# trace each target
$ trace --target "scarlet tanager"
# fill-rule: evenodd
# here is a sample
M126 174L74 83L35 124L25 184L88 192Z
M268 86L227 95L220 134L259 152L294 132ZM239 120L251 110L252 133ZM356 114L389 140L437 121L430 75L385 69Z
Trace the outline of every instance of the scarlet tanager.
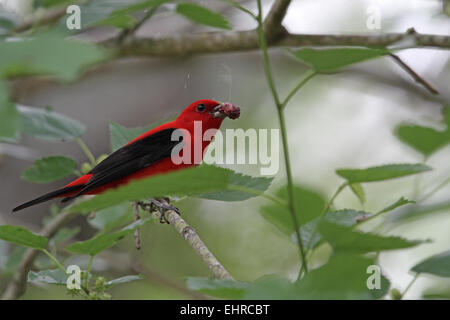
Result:
M134 180L140 179L157 174L168 172L196 165L199 162L193 161L194 154L189 155L191 161L187 161L177 164L171 159L172 149L181 141L172 141L172 133L178 129L189 134L182 135L183 143L194 146L194 141L201 141L202 156L210 141L203 141L203 134L209 129L219 129L224 118L237 119L240 115L240 108L230 103L220 103L214 100L205 99L194 102L190 105L173 121L165 123L144 133L110 155L94 167L91 171L68 184L62 188L44 195L14 208L13 212L56 198L63 198L63 203L82 195L96 195ZM195 124L201 123L201 130L195 129Z

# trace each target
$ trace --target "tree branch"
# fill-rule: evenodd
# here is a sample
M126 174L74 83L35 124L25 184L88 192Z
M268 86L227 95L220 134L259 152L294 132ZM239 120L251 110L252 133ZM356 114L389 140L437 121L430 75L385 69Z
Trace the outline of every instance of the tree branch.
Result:
M35 259L41 251L38 250L28 249L25 253L13 277L2 296L2 300L10 300L17 299L25 293L27 282L27 277ZM62 213L56 216L47 226L42 229L41 234L42 235L48 238L50 238L55 235L58 230L68 223L75 217L79 214L72 212L68 212L66 213Z
M234 280L232 276L228 272L220 263L216 258L209 250L200 238L196 232L179 214L172 210L167 210L164 215L164 218L188 243L200 257L217 279L227 279ZM152 211L150 204L140 202L139 204L143 210L147 211L155 217L161 220L161 213L158 211Z
M268 41L274 40L277 36L279 34L285 33L286 31L282 25L282 22L287 12L287 10L292 0L276 0L273 4L264 22L264 27L266 36Z
M144 38L130 37L118 46L116 38L100 42L104 47L112 49L118 57L137 56L145 56L162 57L225 52L258 50L258 39L256 31L222 32L206 32L194 34L182 34L164 38ZM329 35L278 33L276 38L268 42L268 47L294 47L313 46L317 47L328 46L341 46L384 47L397 44L403 42L408 43L408 48L423 47L446 49L450 49L450 36L423 34L415 32L362 35Z

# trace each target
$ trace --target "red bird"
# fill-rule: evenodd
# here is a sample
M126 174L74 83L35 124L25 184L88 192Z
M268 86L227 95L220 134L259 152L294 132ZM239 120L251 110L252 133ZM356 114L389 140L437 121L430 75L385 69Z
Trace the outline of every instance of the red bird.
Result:
M210 141L203 141L203 133L209 129L219 129L224 118L237 119L240 115L240 108L229 103L220 103L214 100L205 99L194 102L190 105L173 121L163 124L144 133L110 155L104 160L98 164L88 173L68 184L62 188L44 195L14 208L13 212L56 198L63 198L63 203L82 195L95 195L127 183L132 180L140 179L160 173L168 172L198 164L194 159L194 152L191 152L191 163L174 163L171 157L172 149L181 141L172 141L172 133L178 129L183 129L190 133L190 139L183 139L183 143L194 146L194 141L202 141L201 158ZM201 130L195 130L193 124L197 121L201 123Z

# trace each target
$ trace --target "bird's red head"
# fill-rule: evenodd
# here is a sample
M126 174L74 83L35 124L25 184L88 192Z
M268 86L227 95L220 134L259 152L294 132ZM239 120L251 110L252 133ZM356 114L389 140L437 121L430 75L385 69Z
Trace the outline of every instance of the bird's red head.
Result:
M219 128L221 124L223 119L227 117L231 119L237 119L240 115L240 108L230 103L221 103L217 101L209 99L203 99L195 102L188 106L180 115L177 119L177 121L182 121L185 125L185 127L189 127L194 121L202 121L205 127L214 128Z

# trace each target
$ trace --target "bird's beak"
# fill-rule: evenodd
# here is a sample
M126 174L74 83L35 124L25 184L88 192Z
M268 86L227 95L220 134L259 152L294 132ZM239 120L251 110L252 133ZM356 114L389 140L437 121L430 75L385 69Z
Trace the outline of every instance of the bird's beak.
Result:
M229 103L223 103L218 105L209 113L213 114L214 119L215 118L219 118L223 119L227 117L231 119L235 119L239 118L240 114L240 108L237 106L233 104Z

